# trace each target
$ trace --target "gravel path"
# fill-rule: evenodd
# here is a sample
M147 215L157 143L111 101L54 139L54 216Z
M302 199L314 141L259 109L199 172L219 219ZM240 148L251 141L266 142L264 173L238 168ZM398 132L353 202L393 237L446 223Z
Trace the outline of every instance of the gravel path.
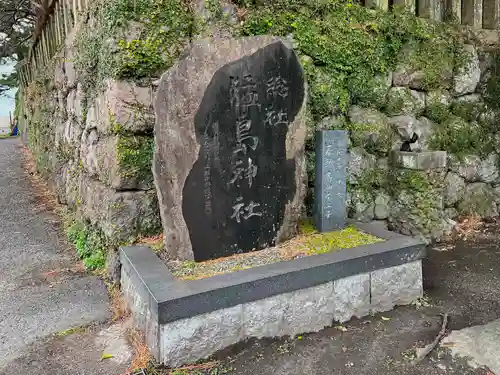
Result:
M61 233L59 218L46 207L37 190L33 188L22 163L23 151L20 139L0 139L0 344L0 374L23 375L30 373L34 375L55 374L119 374L112 368L98 370L87 364L89 349L61 351L56 353L60 360L70 364L73 360L73 372L57 371L52 363L46 362L48 356L39 354L47 351L55 355L50 349L55 342L53 334L77 326L104 323L110 318L108 294L105 285L98 277L87 274L77 267L77 261Z

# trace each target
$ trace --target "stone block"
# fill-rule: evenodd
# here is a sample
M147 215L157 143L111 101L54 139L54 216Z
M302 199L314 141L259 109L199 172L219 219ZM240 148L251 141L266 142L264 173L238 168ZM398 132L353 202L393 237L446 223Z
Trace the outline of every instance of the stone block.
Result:
M238 305L230 308L223 309L189 318L180 320L161 326L160 331L161 362L167 366L173 368L188 363L193 363L231 345L238 343L242 338L242 305Z
M480 80L481 74L479 63L479 58L477 52L476 47L472 45L464 45L464 50L466 57L465 65L459 69L454 78L453 95L460 96L474 92ZM469 12L475 11L474 5L470 3L466 5ZM469 25L472 17L467 17ZM472 1L480 1L478 0L469 0Z
M419 115L425 110L425 94L421 92L410 89L406 87L392 87L388 93L388 102L386 110L389 116L410 115Z
M88 122L93 122L100 133L104 134L145 133L152 133L154 126L153 95L153 91L152 87L141 87L127 81L119 81L110 79L105 82L105 89L94 101L88 104L94 112Z
M348 170L348 180L351 185L356 185L358 180L362 175L364 171L369 170L375 168L376 164L376 158L374 155L370 154L360 147L354 147L349 150L347 172Z
M293 337L301 333L316 332L332 324L335 305L336 296L333 289L333 283L331 282L304 289L298 290L292 293L288 293L290 301L290 307L284 311L284 325L281 335L289 335Z
M137 327L145 336L146 343L151 353L155 359L160 360L160 342L159 338L160 328L155 310L141 295L137 288L139 284L132 273L126 268L122 266L121 270L120 285L122 293L133 318L135 327Z
M285 311L291 308L292 299L291 298L293 293L286 293L243 304L243 313L242 324L244 337L269 338L281 336L284 326L284 321Z
M333 319L341 323L348 321L354 316L360 318L369 314L370 310L370 273L365 273L333 281Z
M75 48L74 46L75 30L68 35L65 40L64 57L64 71L66 79L65 85L68 89L75 88L77 84L77 78L76 71L74 66L74 62Z
M436 151L414 152L409 152L393 150L391 153L391 161L393 166L401 168L426 171L426 170L447 168L447 151Z
M447 207L452 207L458 202L462 200L465 191L466 185L465 180L458 175L450 171L447 174L444 181L444 202Z
M104 233L107 237L122 241L127 241L134 238L139 235L144 235L158 232L160 225L160 221L157 203L156 190L142 191L128 191L120 192L106 186L100 182L83 174L80 186L78 204L80 210L83 216L102 229Z
M421 259L410 263L378 270L371 272L371 311L376 312L390 311L395 305L405 305L410 303L423 296L423 287L422 268Z
M153 154L153 137L149 136L128 136L114 135L100 138L96 130L92 128L91 132L85 131L82 140L80 154L85 171L90 175L97 178L108 186L118 190L150 190L153 186L153 179L151 167Z
M483 218L490 219L498 216L498 210L497 208L495 192L489 184L477 182L469 184L466 187L462 197L463 199L458 203L457 208L460 215L478 215Z

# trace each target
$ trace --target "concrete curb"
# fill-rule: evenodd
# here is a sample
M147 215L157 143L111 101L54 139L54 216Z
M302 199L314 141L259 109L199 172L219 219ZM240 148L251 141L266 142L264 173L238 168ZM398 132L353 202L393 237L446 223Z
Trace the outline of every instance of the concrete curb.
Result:
M361 317L372 311L388 311L396 304L405 304L422 295L421 259L425 256L425 244L419 240L391 232L372 224L355 224L360 230L387 240L386 241L330 253L281 262L193 281L178 280L148 247L125 247L120 250L122 269L122 288L126 299L133 312L137 323L144 332L153 355L167 365L175 366L198 360L218 350L249 337L267 337L289 335L320 330L334 321L347 321L354 315ZM219 328L226 332L229 326L239 326L233 332L211 338L209 347L203 346L196 332L215 331ZM298 311L287 318L286 313L295 310L294 301L298 298L297 304L302 305L312 301L316 306L309 311ZM205 326L207 321L222 319L219 325L213 322L210 328ZM307 322L311 313L316 317L313 324ZM269 323L269 316L277 313L276 319ZM192 327L196 327L191 335L186 335ZM245 319L243 310L252 316ZM192 345L203 348L195 350ZM214 346L214 340L220 344Z

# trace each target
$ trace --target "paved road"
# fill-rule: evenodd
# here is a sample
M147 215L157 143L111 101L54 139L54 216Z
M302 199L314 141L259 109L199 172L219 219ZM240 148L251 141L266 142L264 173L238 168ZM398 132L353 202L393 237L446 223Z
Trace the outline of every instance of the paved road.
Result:
M87 363L93 358L88 353L98 351L93 339L96 332L55 339L54 334L77 326L102 324L110 319L109 302L106 287L98 277L87 274L77 267L77 261L72 250L65 240L58 217L44 206L43 199L32 185L22 165L23 151L19 139L0 139L0 375L86 374L90 375L119 373L115 370ZM94 353L94 357L98 356L94 362L98 363L100 355ZM79 344L71 345L78 338Z

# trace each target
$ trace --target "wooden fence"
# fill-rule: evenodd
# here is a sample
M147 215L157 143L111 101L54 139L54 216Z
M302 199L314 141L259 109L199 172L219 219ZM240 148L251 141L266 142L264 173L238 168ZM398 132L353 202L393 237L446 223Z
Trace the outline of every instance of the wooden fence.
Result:
M37 73L45 68L64 42L67 36L79 21L79 16L91 0L50 0L47 9L42 16L38 18L33 34L32 43L27 56L17 67L20 84L20 88L25 87L36 77Z
M66 37L79 21L79 15L84 11L91 0L49 0L48 11L43 16L39 18L34 32L32 45L27 58L19 64L18 69L20 80L21 89L26 86L36 77L37 73L45 68L64 42ZM419 17L440 21L453 21L463 25L467 25L479 29L487 29L491 30L500 29L500 0L361 0L364 6L377 7L388 11L394 5L404 6Z

